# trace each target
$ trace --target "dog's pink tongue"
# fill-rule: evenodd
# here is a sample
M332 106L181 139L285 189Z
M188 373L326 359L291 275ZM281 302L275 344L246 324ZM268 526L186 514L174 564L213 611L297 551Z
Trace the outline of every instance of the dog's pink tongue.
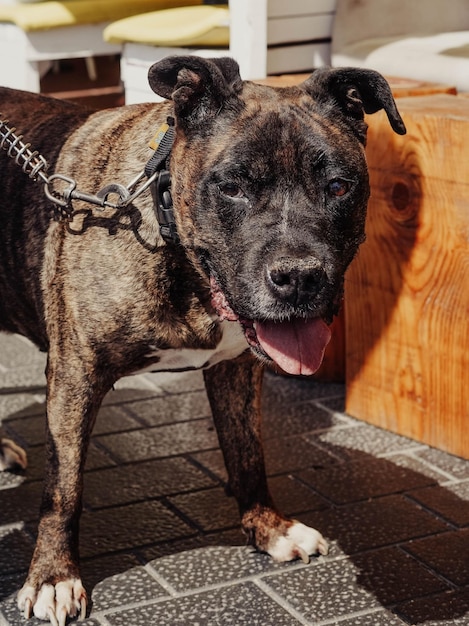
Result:
M294 375L312 375L318 370L323 359L325 349L331 337L331 331L322 319L317 318L311 320L297 319L286 322L257 322L255 327L258 340L262 348L271 359L286 373Z

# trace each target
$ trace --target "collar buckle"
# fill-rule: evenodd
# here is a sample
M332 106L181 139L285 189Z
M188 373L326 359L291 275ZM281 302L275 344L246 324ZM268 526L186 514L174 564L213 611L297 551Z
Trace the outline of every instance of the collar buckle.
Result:
M170 172L164 168L159 173L153 184L151 185L151 189L156 216L158 220L160 228L160 234L166 242L176 244L180 242L178 234L174 215L172 198L171 193L171 183Z

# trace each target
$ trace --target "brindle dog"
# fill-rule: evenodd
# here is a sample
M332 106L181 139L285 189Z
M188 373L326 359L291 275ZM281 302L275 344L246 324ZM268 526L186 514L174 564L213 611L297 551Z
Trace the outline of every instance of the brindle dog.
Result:
M321 533L283 516L275 507L268 491L260 435L260 393L263 365L272 362L290 374L310 375L318 368L330 333L328 326L340 303L345 271L363 240L369 186L364 151L367 127L363 115L384 109L395 132L406 132L386 81L376 72L359 69L320 69L298 87L272 88L240 80L237 64L232 59L205 60L191 56L168 58L154 65L148 74L151 87L169 102L136 105L93 113L71 104L8 89L0 89L0 112L16 126L22 125L28 141L48 159L52 170L74 178L80 190L95 192L111 182L126 183L138 175L151 155L147 142L169 115L175 118L176 137L170 158L171 186L179 243L166 243L161 236L150 192L145 192L123 211L75 202L71 224L51 219L50 205L38 183L30 180L4 151L1 156L0 235L0 329L23 334L48 353L46 473L37 542L28 577L19 595L19 606L24 612L63 626L68 616L86 615L87 598L79 574L78 535L84 465L89 439L101 401L118 378L135 372L202 368L218 436L228 470L230 489L238 501L242 526L251 544L281 562L328 550ZM21 454L8 444L10 458L24 464Z

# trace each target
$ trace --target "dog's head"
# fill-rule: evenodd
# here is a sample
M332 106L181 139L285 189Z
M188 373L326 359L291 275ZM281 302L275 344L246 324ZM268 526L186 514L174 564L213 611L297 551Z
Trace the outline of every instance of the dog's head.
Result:
M211 285L213 305L220 317L241 322L251 348L261 357L274 360L283 370L295 374L310 374L319 367L330 333L327 325L338 310L342 296L344 273L363 240L369 185L364 150L367 128L363 114L385 109L393 130L402 134L406 132L386 80L377 72L360 69L320 69L298 87L276 89L240 80L237 64L230 58L208 60L190 56L166 58L149 69L149 82L155 92L174 102L177 135L171 159L172 191L180 240L195 264L207 275Z

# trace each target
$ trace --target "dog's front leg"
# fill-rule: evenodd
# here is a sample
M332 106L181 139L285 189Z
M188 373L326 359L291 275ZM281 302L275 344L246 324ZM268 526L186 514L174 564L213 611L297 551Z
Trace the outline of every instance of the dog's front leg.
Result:
M83 471L91 430L100 404L108 385L102 385L102 377L97 376L95 371L76 357L62 364L49 357L47 376L48 382L45 479L37 541L27 579L18 596L18 605L27 619L33 614L40 619L47 620L54 626L64 626L68 617L74 617L79 613L85 618L87 602L86 593L80 580L78 546L78 529L82 503Z
M268 553L277 561L288 561L300 557L307 563L309 555L318 553L327 554L327 543L319 532L297 521L285 518L275 507L268 489L261 438L261 390L263 370L261 365L249 356L245 356L233 361L225 361L204 372L205 382L214 420L228 473L230 490L237 500L241 517L241 523L250 543L260 550Z

